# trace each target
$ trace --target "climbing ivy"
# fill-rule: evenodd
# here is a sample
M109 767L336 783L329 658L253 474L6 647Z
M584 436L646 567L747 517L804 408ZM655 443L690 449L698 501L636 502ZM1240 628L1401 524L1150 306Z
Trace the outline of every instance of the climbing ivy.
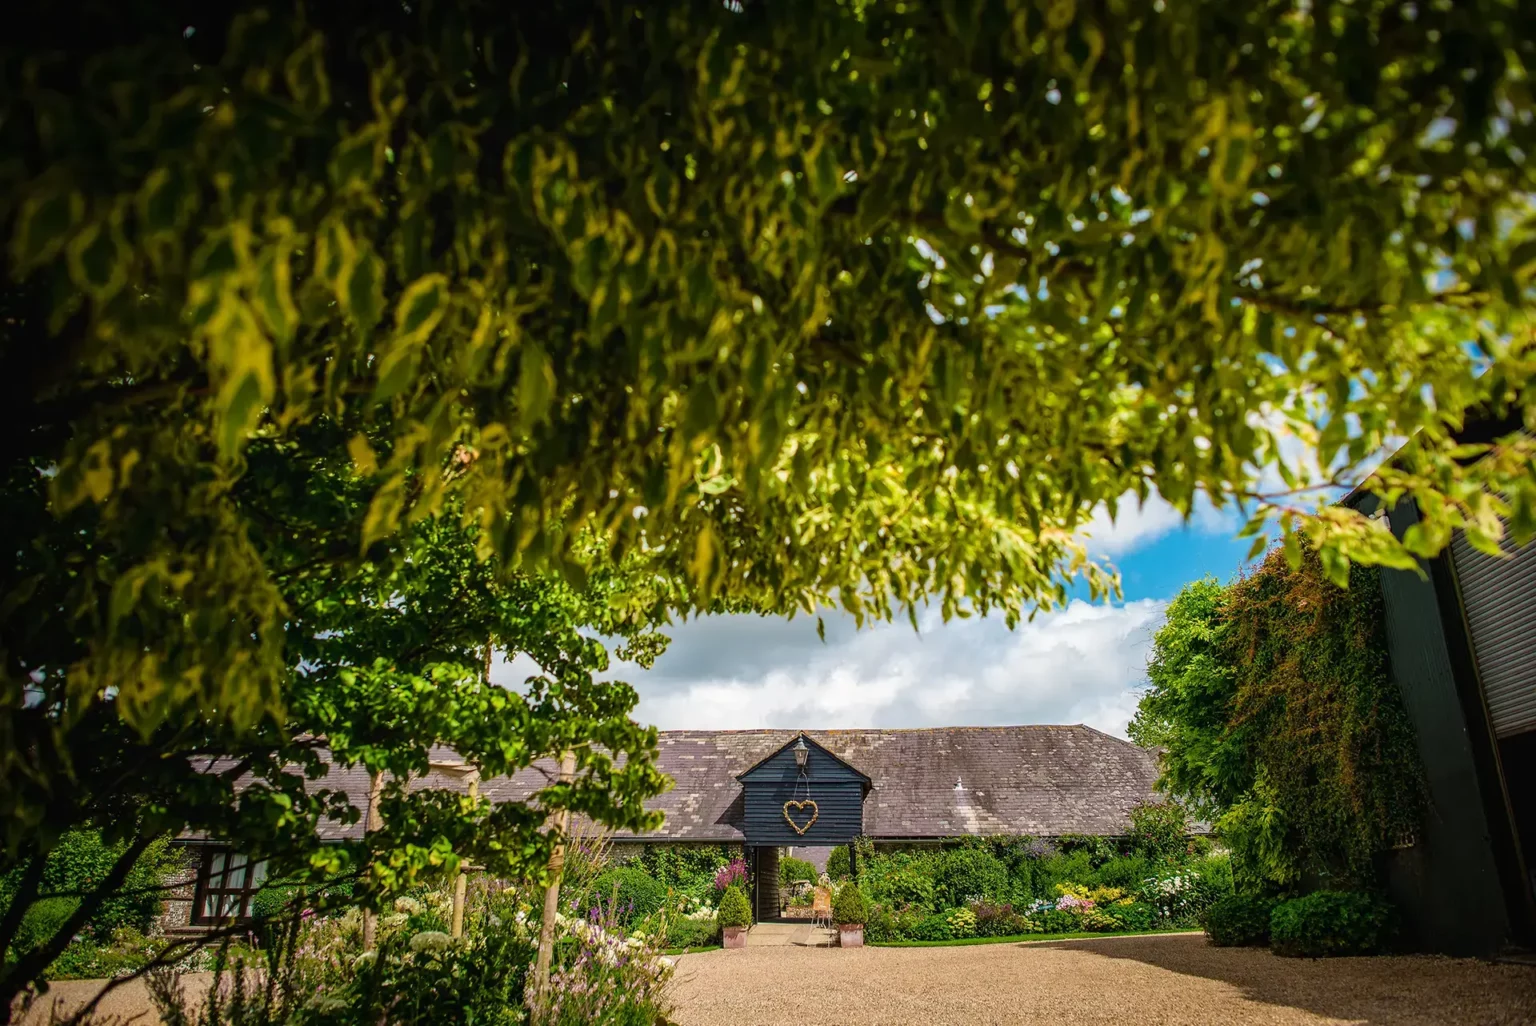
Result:
M1423 790L1415 737L1399 692L1389 673L1378 570L1352 567L1347 590L1329 582L1316 555L1308 553L1295 571L1279 551L1229 590L1224 613L1230 629L1224 642L1236 683L1231 724L1249 746L1273 803L1283 811L1289 842L1305 869L1355 882L1372 880L1377 870L1374 859L1393 845L1412 839L1419 822Z
M1208 579L1186 587L1173 604L1168 623L1156 636L1151 687L1143 698L1130 733L1140 742L1165 747L1162 786L1213 818L1223 839L1233 848L1235 873L1250 886L1291 886L1306 877L1350 885L1374 882L1381 853L1415 835L1424 795L1414 733L1389 672L1377 570L1353 566L1347 590L1330 582L1316 553L1305 549L1296 568L1278 548L1252 572L1223 588Z

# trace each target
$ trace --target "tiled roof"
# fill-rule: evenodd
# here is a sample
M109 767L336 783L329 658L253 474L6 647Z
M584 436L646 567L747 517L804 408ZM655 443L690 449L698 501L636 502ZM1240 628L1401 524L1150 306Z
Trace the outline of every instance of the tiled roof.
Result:
M805 731L808 736L873 781L863 806L864 834L874 838L895 839L1007 834L1046 836L1073 834L1116 835L1127 832L1131 807L1156 797L1152 788L1158 774L1154 753L1086 726L1035 726ZM661 731L658 768L675 780L675 786L649 804L666 815L663 828L640 839L622 835L615 839L722 843L742 842L743 792L736 777L802 733L790 730ZM494 802L523 801L554 778L554 766L541 764L513 776L482 781L479 791ZM333 767L317 786L345 789L357 809L366 809L369 777L361 768ZM358 837L363 830L361 824L324 823L320 833L328 839ZM411 787L459 788L463 779L435 771ZM452 751L439 750L433 760L456 761Z
M864 805L864 833L870 837L891 839L1006 834L1057 836L1072 834L1117 835L1128 831L1130 808L1155 797L1156 759L1152 752L1085 726L966 727L892 730L809 730L804 733L873 781ZM793 730L661 731L659 768L677 784L650 804L667 816L664 826L645 840L741 842L742 787L735 777L799 735ZM498 801L523 800L547 780L548 767L481 784L482 793Z

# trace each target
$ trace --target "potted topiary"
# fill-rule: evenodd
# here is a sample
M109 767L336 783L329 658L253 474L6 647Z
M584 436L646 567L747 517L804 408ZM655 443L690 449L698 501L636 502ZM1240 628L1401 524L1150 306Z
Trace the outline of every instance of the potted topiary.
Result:
M724 948L744 948L746 944L746 934L752 923L752 912L750 903L744 890L736 885L726 888L718 910L718 921L722 930Z
M833 917L838 926L840 946L847 948L854 947L862 947L864 942L864 926L868 917L868 906L865 898L855 883L848 882L838 889L833 899L832 905Z

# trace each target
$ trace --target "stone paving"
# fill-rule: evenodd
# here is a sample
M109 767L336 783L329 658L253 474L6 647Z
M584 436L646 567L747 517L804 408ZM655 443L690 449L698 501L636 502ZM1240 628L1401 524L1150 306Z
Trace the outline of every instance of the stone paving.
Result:
M813 926L809 923L799 922L762 922L753 926L747 936L747 948L774 947L832 947L837 945L837 932L830 928Z

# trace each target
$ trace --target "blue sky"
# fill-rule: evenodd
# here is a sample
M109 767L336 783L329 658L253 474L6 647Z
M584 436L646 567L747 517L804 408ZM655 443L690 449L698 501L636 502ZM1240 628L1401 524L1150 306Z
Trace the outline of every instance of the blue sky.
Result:
M1099 516L1085 531L1090 549L1111 559L1122 572L1124 600L1113 604L1090 604L1080 599L1010 631L1000 618L943 621L931 610L920 616L918 633L905 621L856 629L850 617L826 612L826 641L817 637L814 618L778 619L753 616L707 617L675 626L668 650L650 670L620 663L611 674L635 685L641 697L635 717L664 729L901 727L1081 722L1121 736L1135 708L1151 643L1167 603L1183 584L1207 574L1226 581L1241 567L1250 542L1236 539L1239 517L1204 509L1187 525L1168 505L1155 501L1142 508L1124 507L1116 523ZM516 660L496 675L510 682L533 670Z
M1187 582L1210 574L1225 583L1243 566L1253 539L1236 539L1238 524L1222 529L1201 529L1195 526L1182 527L1120 557L1115 562L1121 573L1124 595L1127 600L1144 599L1169 599Z

